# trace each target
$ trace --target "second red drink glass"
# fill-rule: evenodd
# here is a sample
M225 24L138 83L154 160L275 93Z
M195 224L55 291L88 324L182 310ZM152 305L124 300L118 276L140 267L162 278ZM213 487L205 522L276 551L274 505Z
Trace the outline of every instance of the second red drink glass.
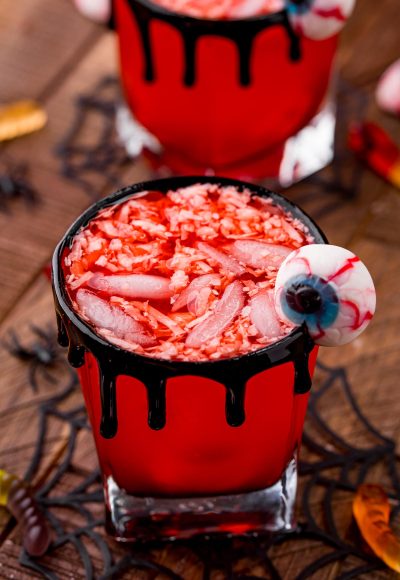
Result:
M295 31L286 9L273 13L240 20L207 20L171 12L148 0L115 0L115 18L120 50L121 77L126 100L136 120L159 140L162 151L152 157L156 166L180 174L217 174L244 179L272 178L286 185L319 169L331 160L334 128L334 111L328 95L338 34L322 40L313 40ZM295 136L308 125L310 130L296 141Z

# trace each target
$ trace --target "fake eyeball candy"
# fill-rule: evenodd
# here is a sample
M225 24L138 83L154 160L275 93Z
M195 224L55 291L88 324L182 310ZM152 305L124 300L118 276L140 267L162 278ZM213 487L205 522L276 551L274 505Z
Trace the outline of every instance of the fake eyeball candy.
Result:
M96 22L102 23L106 23L111 17L111 13L112 9L111 0L73 0L78 10L86 17Z
M313 40L322 40L330 37L340 32L353 10L355 4L355 0L286 0L286 6L289 14L289 18L294 30L299 34Z
M379 106L385 111L400 116L400 59L398 59L388 67L378 82L376 93L376 99Z
M277 276L275 290L275 307L281 319L296 325L305 324L310 335L317 344L328 346L335 346L348 343L361 334L375 313L376 297L373 281L367 269L357 256L348 250L334 245L311 244L294 251L282 263Z

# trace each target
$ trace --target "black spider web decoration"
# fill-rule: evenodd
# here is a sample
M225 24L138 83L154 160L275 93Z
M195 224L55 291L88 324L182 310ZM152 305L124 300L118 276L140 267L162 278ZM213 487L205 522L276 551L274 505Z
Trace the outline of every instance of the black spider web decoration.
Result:
M75 117L69 129L58 145L55 152L61 161L61 171L62 175L83 189L94 200L98 195L98 190L93 182L93 175L100 175L106 178L107 184L117 189L121 184L118 177L122 167L133 162L128 156L124 148L118 141L115 131L115 114L117 105L120 100L119 84L116 77L107 76L101 79L89 93L80 95L75 100Z
M101 79L92 90L77 97L75 103L75 117L68 131L61 140L56 150L57 155L61 161L61 174L86 191L91 198L98 197L98 188L92 182L94 175L106 177L107 184L116 189L123 185L119 177L121 171L136 162L130 157L116 135L115 124L116 109L121 102L120 86L117 77L108 76ZM336 88L337 102L337 116L334 159L330 166L300 182L301 191L297 191L297 184L284 191L299 204L318 199L318 208L312 213L317 220L339 208L346 202L353 200L358 194L364 168L347 148L347 136L350 123L363 119L368 103L368 95L361 88L357 88L342 79L338 79ZM274 182L272 189L281 190Z
M177 570L181 569L180 562L189 562L198 571L196 577L209 580L217 571L229 580L280 580L286 572L279 569L279 559L276 547L285 544L290 547L312 543L319 556L304 557L304 565L292 575L294 580L317 578L340 563L342 569L334 576L339 580L349 580L353 578L384 576L386 568L365 546L353 523L341 527L336 523L334 501L338 494L345 494L349 504L349 517L351 521L351 501L358 484L376 479L376 467L380 470L379 481L383 482L390 498L397 501L400 494L399 458L393 440L383 435L371 424L358 405L346 369L318 363L303 440L302 460L300 466L300 484L297 501L300 511L298 529L293 533L262 537L196 539L168 544L127 547L118 545L104 534L103 495L98 469L83 473L73 463L79 449L78 436L89 429L83 404L65 408L65 404L78 388L77 377L60 353L52 360L61 369L58 393L38 404L39 427L35 451L24 478L29 481L37 472L45 455L45 442L50 420L58 419L68 430L68 444L53 473L36 492L36 498L55 530L55 538L44 558L32 558L23 549L20 556L20 564L50 580L63 580L52 568L65 547L74 550L86 579L110 580L120 578L130 571L134 579L139 571L149 580L159 576L176 580L185 578ZM364 431L363 447L350 442L343 433L336 431L324 416L330 405L325 402L329 396L342 397L347 406L347 418ZM40 349L45 342L53 354L57 347L48 334L46 340L39 334ZM176 564L172 567L165 565L165 549ZM37 388L47 379L45 375L37 373ZM65 492L66 480L72 477L76 483ZM38 343L23 347L31 353L37 351ZM392 519L396 518L400 509L399 504L392 512ZM75 522L78 517L80 524L68 524L71 519ZM315 496L320 498L316 511ZM23 361L27 359L14 351Z

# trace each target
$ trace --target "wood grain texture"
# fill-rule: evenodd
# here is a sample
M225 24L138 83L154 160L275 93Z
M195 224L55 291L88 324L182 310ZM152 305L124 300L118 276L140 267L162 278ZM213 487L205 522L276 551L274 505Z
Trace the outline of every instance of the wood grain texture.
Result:
M32 164L59 171L60 162L55 153L55 148L68 130L75 116L75 100L77 96L92 89L102 77L115 73L117 64L115 37L112 32L103 32L100 36L96 35L95 41L88 52L75 58L73 71L64 78L63 82L55 86L53 90L49 92L44 100L44 104L49 118L48 124L44 130L36 134L28 136L10 144L8 151L15 158L28 158ZM55 65L53 60L53 75ZM88 140L92 136L88 135Z
M398 57L399 49L398 22L398 5L395 0L383 0L379 2L379 8L374 0L362 0L357 2L354 12L346 26L341 37L338 59L339 66L346 79L359 85L376 80L384 70L388 66Z
M30 181L40 193L41 203L33 208L24 206L21 199L10 205L11 216L0 212L0 262L2 266L2 291L0 295L0 321L49 259L56 244L67 228L91 201L87 194L82 189L60 175L61 161L55 154L56 147L69 128L76 114L75 101L76 95L91 90L101 78L115 70L115 43L112 33L105 33L85 58L77 61L75 74L66 78L64 83L46 100L46 107L49 117L49 123L41 132L25 137L10 144L7 149L7 153L15 163L28 161L30 166ZM147 170L145 164L139 162L131 168L127 167L124 183L145 178ZM110 185L104 189L108 180L99 172L91 176L91 181L99 194L112 192ZM88 140L93 139L93 134L98 129L97 118L93 118L88 127L85 135Z
M24 0L17 2L10 0L2 0L0 7L0 96L0 103L19 99L23 97L29 97L43 100L58 79L65 79L67 72L73 69L78 58L89 49L94 39L101 33L101 29L83 18L75 11L68 0L55 1L51 0Z

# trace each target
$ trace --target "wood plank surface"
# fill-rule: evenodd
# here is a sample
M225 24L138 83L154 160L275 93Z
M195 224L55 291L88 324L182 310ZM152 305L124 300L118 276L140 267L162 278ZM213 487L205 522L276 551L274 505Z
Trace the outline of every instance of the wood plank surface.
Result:
M16 331L22 344L28 347L36 340L32 325L55 328L50 285L42 273L56 243L69 224L90 202L88 195L78 186L60 176L60 159L53 153L75 118L77 96L91 91L104 76L117 74L115 35L79 17L68 0L2 0L0 11L0 103L28 96L40 99L49 114L49 123L43 131L8 144L4 149L13 163L29 161L32 182L40 192L41 204L31 209L16 200L9 214L0 214L0 259L1 267L0 320L0 343L10 343L10 331ZM400 374L399 345L400 303L398 299L400 280L400 194L366 169L362 174L358 198L341 200L338 193L329 197L337 206L324 214L325 201L311 183L299 184L288 194L318 220L331 242L348 246L366 262L376 282L378 301L377 314L367 333L345 348L322 351L321 359L326 365L345 366L361 408L382 433L400 443L400 400L397 389L397 378ZM399 9L397 0L382 0L377 8L375 0L360 0L342 38L338 62L343 78L361 89L368 98L365 115L380 124L400 143L400 121L378 111L373 94L377 78L398 54ZM0 466L22 476L30 464L37 440L38 412L41 403L60 389L60 384L43 381L37 393L28 387L29 364L14 357L3 346L0 350ZM310 562L330 551L311 539L273 547L270 554L282 578L292 580ZM65 424L54 418L49 419L44 444L44 456L32 483L48 481L62 463L70 434ZM324 419L354 445L368 445L365 430L348 410L348 401L335 391L329 394L323 409ZM40 577L32 571L22 569L18 562L21 538L19 529L4 511L0 511L0 530L9 529L0 548L0 578L26 579ZM72 468L61 480L54 493L61 495L74 488L96 465L93 441L89 432L84 430L78 435L78 447ZM154 552L154 559L188 580L201 580L204 567L192 552L169 546ZM67 544L44 562L62 578L84 579L86 575L76 551ZM335 521L345 535L351 528L351 493L341 492L335 495ZM317 580L333 580L358 563L349 559L344 564L340 562L311 577ZM149 171L145 163L124 167L120 177L123 183L145 178ZM267 578L267 572L255 559L239 561L238 568L242 573ZM67 529L82 524L76 514L57 508L56 512ZM61 404L64 411L84 404L78 388ZM102 561L97 548L85 540L97 575L102 573ZM106 177L99 173L92 177L99 194L107 193ZM394 573L385 570L362 575L369 580L395 578ZM311 504L317 518L321 517L322 491L317 490ZM120 577L129 579L150 578L144 571L130 570ZM373 471L375 480L385 482L386 475L381 465ZM102 506L92 504L93 516L102 518ZM115 558L124 553L123 547L112 544ZM86 132L88 141L96 130L95 120ZM312 453L303 449L303 460L312 459ZM222 580L222 573L215 572L212 580ZM309 420L306 427L311 433L314 427ZM329 178L328 169L321 174Z
M43 100L52 89L67 76L67 72L72 70L81 56L87 52L96 38L101 34L101 29L83 18L72 8L68 0L55 1L51 0L3 0L0 4L0 103L29 97Z
M7 154L16 163L29 161L31 182L40 193L40 204L34 207L21 207L21 201L11 207L12 217L4 213L0 213L0 261L3 265L2 278L2 291L0 297L0 320L23 292L49 258L57 242L68 227L82 210L91 203L91 199L81 187L60 176L61 160L55 154L56 147L67 132L76 116L76 95L90 91L101 79L115 71L116 64L114 35L110 32L103 34L88 53L86 58L77 60L74 72L44 100L49 119L48 125L39 133L30 135L11 143L7 149ZM91 183L100 196L107 183L106 177L99 171L91 176ZM142 179L146 174L146 168L139 162L134 167L126 169L127 179ZM98 129L98 118L93 118L83 137L90 140ZM111 192L112 188L109 184L106 192ZM18 244L14 243L15 239L19 240Z
M338 56L338 64L345 78L356 84L364 84L379 77L386 67L390 65L399 53L398 16L398 4L392 0L380 0L379 5L373 0L363 0L356 3L355 9L346 26L341 37L340 48Z

